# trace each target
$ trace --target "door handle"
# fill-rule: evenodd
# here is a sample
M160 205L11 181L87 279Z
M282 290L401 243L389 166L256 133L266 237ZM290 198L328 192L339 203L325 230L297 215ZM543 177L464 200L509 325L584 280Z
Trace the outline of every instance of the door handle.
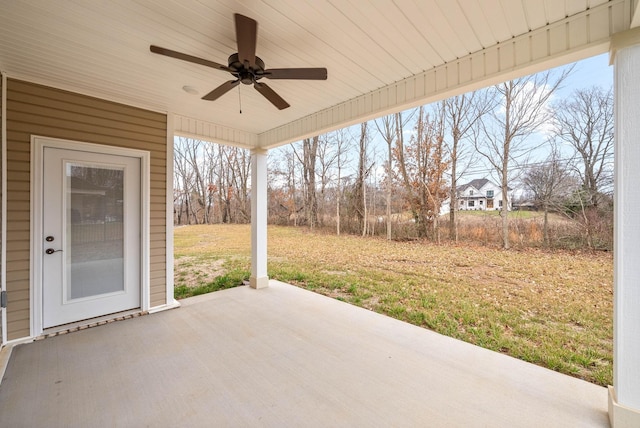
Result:
M54 253L57 252L62 252L63 250L61 249L55 250L51 248L49 248L45 250L45 253L49 255Z

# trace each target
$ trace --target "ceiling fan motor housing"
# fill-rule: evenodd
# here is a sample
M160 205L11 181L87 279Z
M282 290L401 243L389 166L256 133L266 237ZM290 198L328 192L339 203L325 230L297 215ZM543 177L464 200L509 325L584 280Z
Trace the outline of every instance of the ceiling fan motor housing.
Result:
M250 67L248 63L244 64L240 62L238 53L234 53L228 57L228 66L231 70L235 70L231 73L238 78L243 84L249 85L255 83L258 79L262 78L265 68L265 64L259 57L255 56L255 67Z

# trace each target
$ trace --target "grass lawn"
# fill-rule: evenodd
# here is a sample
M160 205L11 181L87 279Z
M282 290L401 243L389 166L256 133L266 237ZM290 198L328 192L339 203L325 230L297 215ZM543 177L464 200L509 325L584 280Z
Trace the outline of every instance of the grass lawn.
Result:
M501 210L464 210L462 211L458 211L458 215L460 218L469 217L501 217ZM508 217L511 219L526 219L535 218L539 217L542 218L544 212L540 211L516 210L518 211L509 211ZM446 218L448 218L448 214L445 214Z
M604 386L612 383L612 304L613 262L611 253L547 252L536 250L508 251L473 245L436 245L425 242L389 242L383 239L327 235L302 229L269 226L269 277L286 282L400 319L450 336ZM176 294L178 298L235 286L249 277L250 243L250 227L246 225L179 226L175 231Z

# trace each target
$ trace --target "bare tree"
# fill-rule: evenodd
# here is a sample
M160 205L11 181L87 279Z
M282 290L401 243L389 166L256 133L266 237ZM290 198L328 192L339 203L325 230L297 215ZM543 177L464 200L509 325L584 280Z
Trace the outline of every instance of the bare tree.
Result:
M544 212L543 229L543 238L545 247L549 247L550 243L548 221L548 214L551 209L559 209L566 199L575 189L575 181L571 175L566 163L561 158L561 153L554 144L545 162L531 166L525 172L522 182L526 188L531 194L535 203L542 206Z
M458 242L458 221L457 217L458 209L458 181L464 174L467 168L474 161L473 153L466 151L462 145L465 140L479 124L485 114L493 108L495 101L487 96L488 91L476 91L448 98L444 102L446 119L451 135L451 142L449 146L449 153L451 165L451 183L449 197L450 201L449 216L449 238ZM466 159L466 164L461 163Z
M174 144L174 204L177 215L176 220L178 224L191 224L192 216L191 204L192 190L192 179L193 175L188 163L185 151L185 141L180 139Z
M392 173L393 169L393 144L396 135L394 115L388 115L374 121L375 124L380 134L387 144L387 159L385 165L386 179L386 228L387 240L392 240L391 204L393 187Z
M319 216L318 220L321 227L324 223L324 218L326 215L326 196L327 188L333 180L334 174L335 173L334 168L342 150L342 145L340 141L327 135L326 135L319 139L318 151L318 160L320 168L318 173L320 181L320 201L318 205Z
M229 147L225 154L228 167L230 174L230 180L233 190L232 200L235 200L232 218L234 222L244 223L250 221L250 215L249 186L251 166L250 161L251 157L248 150L235 147Z
M614 120L613 94L611 88L607 90L595 86L590 88L575 90L569 98L558 102L555 106L554 134L557 138L571 146L576 152L576 172L582 181L582 186L587 198L586 203L597 207L599 196L602 190L611 186L613 178Z
M509 237L509 186L511 167L516 165L528 156L534 148L527 144L528 137L540 130L541 126L551 120L551 116L548 104L551 97L572 69L567 69L557 77L550 71L524 77L499 84L490 89L491 96L496 99L498 108L494 108L489 115L492 120L482 122L482 139L476 139L475 144L476 150L485 158L495 171L500 180L503 202L501 211L502 223L502 240L504 249L510 248Z
M318 221L318 209L316 189L316 162L318 150L318 146L319 136L302 140L302 154L301 156L293 145L293 151L302 167L304 188L304 205L305 219L308 225L311 229L315 228Z
M223 223L230 223L232 218L231 209L231 202L233 195L233 187L231 183L230 169L225 161L227 147L218 144L217 151L218 153L215 166L216 170L218 201L218 207L220 211L220 221Z
M412 119L416 111L415 109L406 114L398 113L394 115L389 115L378 119L374 122L381 136L387 144L387 158L385 164L385 169L386 175L385 179L386 197L386 231L388 240L392 240L392 222L391 213L392 197L394 188L393 149L394 143L398 137L398 132L396 127L400 125L400 134L407 122Z
M341 211L342 189L342 170L347 160L344 151L348 141L346 130L342 129L335 132L334 134L336 141L336 165L337 169L336 192L336 234L340 236L341 228Z
M369 138L367 128L367 122L363 122L360 126L360 131L359 142L357 176L354 188L353 199L352 203L357 220L361 228L362 235L365 236L367 233L367 215L366 192L366 181L371 167L368 163L367 151Z

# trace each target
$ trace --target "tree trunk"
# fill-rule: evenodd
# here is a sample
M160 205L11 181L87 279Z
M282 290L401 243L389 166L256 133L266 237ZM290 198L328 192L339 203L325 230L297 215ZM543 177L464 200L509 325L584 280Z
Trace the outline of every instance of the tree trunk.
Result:
M392 159L393 155L391 142L388 142L388 162L387 183L386 206L386 224L387 240L392 240L392 232L391 211L392 189L393 191L391 175L392 177Z
M503 248L508 250L510 248L509 237L508 201L508 173L511 137L511 125L510 121L511 105L512 101L511 96L511 92L505 90L506 94L505 106L506 104L505 115L505 123L503 149L503 155L502 159L501 172L502 210L501 209L502 225ZM512 83L507 84L512 86Z
M549 208L547 204L544 204L544 210L543 231L543 238L544 246L548 248L550 246L548 228L548 214Z
M450 222L449 227L449 239L458 243L457 213L458 209L457 186L457 153L459 138L459 133L457 129L453 129L453 139L451 155L451 178L450 201L450 207L449 218Z

